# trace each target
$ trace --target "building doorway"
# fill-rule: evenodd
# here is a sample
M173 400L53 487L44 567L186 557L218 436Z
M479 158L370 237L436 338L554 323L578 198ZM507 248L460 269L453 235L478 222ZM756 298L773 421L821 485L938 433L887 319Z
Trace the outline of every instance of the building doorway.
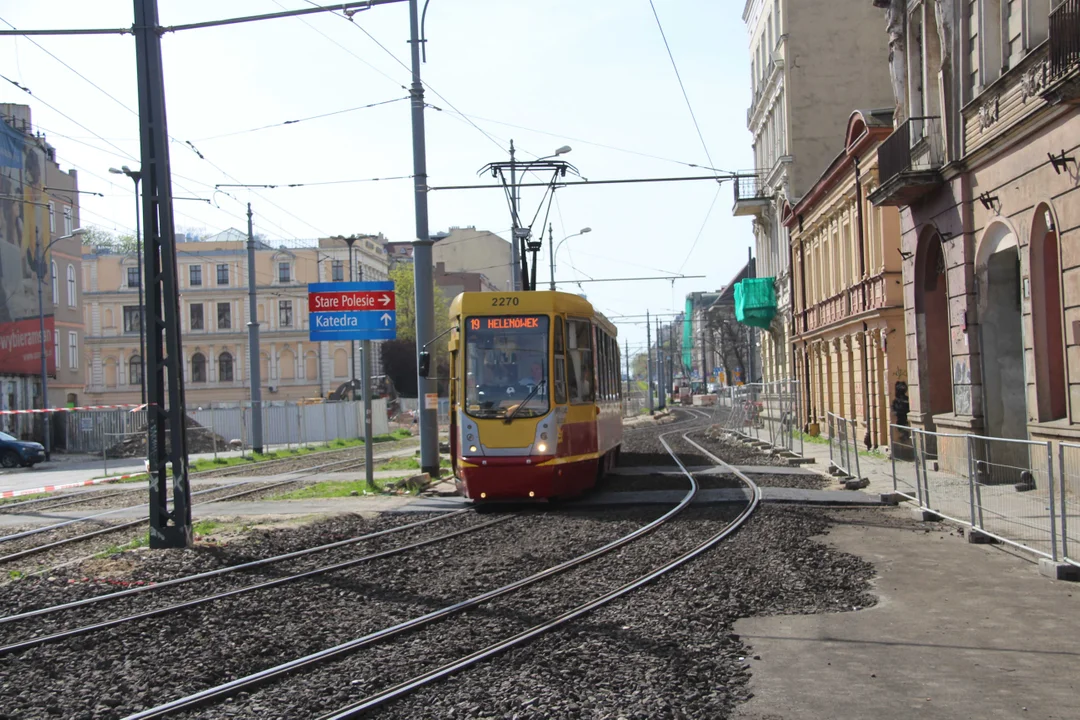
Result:
M1067 399L1061 289L1060 254L1055 221L1050 206L1043 204L1036 209L1031 235L1030 252L1031 265L1030 280L1036 390L1039 422L1063 419L1067 416Z
M1003 224L997 222L988 229L977 255L976 270L978 278L980 344L983 373L984 414L986 434L995 437L1022 439L1027 437L1021 294L1020 260L1015 234Z
M919 409L922 414L924 427L934 430L933 415L953 412L951 341L949 327L949 301L946 275L947 269L940 234L934 229L924 235L917 249L915 268L915 324L919 377Z

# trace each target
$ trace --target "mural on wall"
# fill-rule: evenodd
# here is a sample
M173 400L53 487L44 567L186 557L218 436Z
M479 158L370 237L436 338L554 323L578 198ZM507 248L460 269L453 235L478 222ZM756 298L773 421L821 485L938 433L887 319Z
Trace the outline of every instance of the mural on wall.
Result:
M48 197L44 189L45 154L42 148L5 122L0 122L0 373L35 374L40 372L40 339L38 315L37 279L31 265L38 243L45 245L49 242L48 211ZM53 318L46 317L46 352L50 374L55 374L52 336Z

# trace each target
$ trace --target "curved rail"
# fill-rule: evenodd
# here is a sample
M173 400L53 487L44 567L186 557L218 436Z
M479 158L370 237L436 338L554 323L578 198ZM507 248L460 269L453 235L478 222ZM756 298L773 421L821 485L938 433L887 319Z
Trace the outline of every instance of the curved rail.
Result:
M126 720L149 720L196 708L214 700L232 695L269 681L325 662L471 608L485 602L555 576L610 552L655 530L688 507L698 492L698 483L676 457L676 461L688 477L690 488L677 505L649 523L603 546L529 576L463 601L347 642L249 675L159 706L130 715ZM663 432L663 436L672 435L682 430ZM669 452L674 452L661 436L662 441ZM620 588L624 594L634 588ZM758 499L756 494L752 501L755 508ZM689 554L682 562L690 560Z
M488 601L550 578L595 559L653 531L688 507L698 492L697 481L690 475L690 489L677 505L656 519L619 538L591 551L495 589L378 631L246 676L128 716L125 720L149 720L192 709L262 684L266 682L325 662L469 609Z
M760 488L748 477L692 440L684 432L683 439L741 479L751 491L751 500L740 514L720 531L696 547L646 574L588 602L504 640L492 644L480 650L325 715L321 716L317 720L343 720L356 717L370 710L407 694L477 663L486 660L553 630L643 586L704 553L738 530L758 507L761 497ZM669 432L659 436L662 443L690 481L696 485L692 475L665 439Z

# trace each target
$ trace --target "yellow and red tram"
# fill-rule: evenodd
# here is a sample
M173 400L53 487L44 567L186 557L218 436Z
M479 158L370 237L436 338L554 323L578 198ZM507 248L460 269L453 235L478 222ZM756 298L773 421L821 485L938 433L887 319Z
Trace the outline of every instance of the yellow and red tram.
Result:
M461 492L473 501L539 499L577 495L592 487L600 475L615 462L622 439L620 361L616 328L585 299L569 293L533 291L527 292L462 293L450 304L451 335L450 446L454 473Z

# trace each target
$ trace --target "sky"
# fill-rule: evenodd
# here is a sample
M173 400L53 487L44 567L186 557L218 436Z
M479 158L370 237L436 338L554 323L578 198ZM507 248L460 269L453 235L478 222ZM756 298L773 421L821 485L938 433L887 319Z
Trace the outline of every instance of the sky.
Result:
M752 167L751 137L744 122L750 94L748 41L739 0L652 0L689 99L689 109L648 0L549 0L540 4L502 0L430 0L426 23L427 62L421 70L430 107L425 114L429 185L491 184L493 189L430 192L430 231L470 225L509 237L510 219L504 193L478 171L489 162L508 160L510 138L524 160L549 155L564 144L574 148L565 158L590 180L709 175L688 163L733 171ZM393 242L415 238L412 179L412 157L408 61L408 5L402 2L357 13L351 21L331 13L164 34L162 44L175 196L211 199L175 201L177 229L207 232L246 227L245 203L253 204L255 230L275 244L296 245L320 236L381 232ZM749 219L732 217L732 184L710 181L613 185L560 189L550 215L556 242L588 226L593 232L567 240L558 254L556 280L688 274L704 278L563 285L559 289L585 293L593 304L616 322L632 353L645 343L645 327L635 315L681 311L686 293L723 287L744 263L753 238ZM129 35L0 38L0 73L31 91L0 81L0 101L30 104L34 123L56 148L61 167L78 170L82 194L82 225L133 234L135 205L131 180L107 172L110 167L139 165L134 39ZM132 26L131 0L2 0L0 27L27 29ZM159 0L159 14L164 26L309 7L307 0ZM334 183L298 188L216 190L220 183ZM521 215L530 219L540 205L542 189L522 189ZM545 245L538 280L548 279ZM280 126L280 122L335 114Z

